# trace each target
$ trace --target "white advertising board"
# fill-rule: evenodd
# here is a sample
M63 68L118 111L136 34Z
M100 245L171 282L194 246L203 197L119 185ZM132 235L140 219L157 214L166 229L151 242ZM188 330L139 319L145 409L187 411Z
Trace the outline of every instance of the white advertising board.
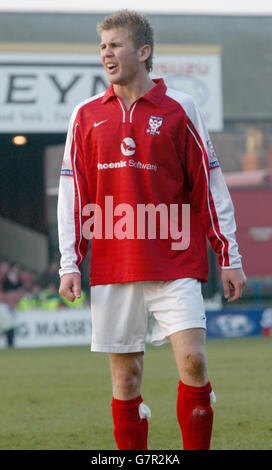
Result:
M190 94L195 100L200 108L206 124L209 131L222 131L223 127L222 83L221 70L221 54L180 54L170 55L166 54L156 55L156 59L154 62L153 70L151 77L156 78L163 77L167 85L171 88Z
M80 102L95 94L102 92L108 87L108 82L98 54L74 54L0 53L0 133L66 133L70 116L74 107ZM200 107L209 131L222 131L223 116L222 112L221 69L221 55L213 53L209 54L162 54L154 56L154 65L151 77L156 78L160 77L164 78L168 86L192 95Z
M61 346L76 346L91 345L91 316L90 309L67 309L52 311L33 310L26 312L15 312L15 329L14 348L20 348L52 347ZM0 348L6 347L6 341L2 334L0 344Z

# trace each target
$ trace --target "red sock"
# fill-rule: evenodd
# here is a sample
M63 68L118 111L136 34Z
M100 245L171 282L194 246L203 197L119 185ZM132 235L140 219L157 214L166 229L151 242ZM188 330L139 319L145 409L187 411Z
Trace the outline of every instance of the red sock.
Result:
M117 446L119 450L147 450L148 421L147 418L141 419L139 413L139 406L143 401L143 400L140 394L138 397L127 401L113 398L112 401L112 412L114 427L114 435Z
M213 421L213 410L210 404L210 394L212 390L209 382L204 387L195 387L184 384L180 380L178 389L177 406L177 418L182 432L183 446L184 450L209 450L211 438Z

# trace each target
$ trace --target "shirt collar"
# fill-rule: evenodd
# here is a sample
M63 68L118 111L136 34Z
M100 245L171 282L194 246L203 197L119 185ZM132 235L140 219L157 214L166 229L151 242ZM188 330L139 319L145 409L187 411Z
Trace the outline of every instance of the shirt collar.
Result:
M156 86L151 89L151 90L141 97L138 99L143 99L150 102L151 103L156 106L159 106L165 94L166 90L166 86L163 79L159 78L161 79L152 79L156 84ZM117 96L114 91L113 85L111 83L110 85L106 91L102 99L102 103L105 103L110 99Z

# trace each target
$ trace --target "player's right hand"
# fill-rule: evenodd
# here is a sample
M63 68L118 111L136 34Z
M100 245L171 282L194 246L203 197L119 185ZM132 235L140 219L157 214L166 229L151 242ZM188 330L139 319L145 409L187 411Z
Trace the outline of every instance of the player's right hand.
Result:
M59 293L69 301L73 302L76 298L80 298L81 296L81 275L78 273L71 273L67 274L63 274L61 278L60 284Z

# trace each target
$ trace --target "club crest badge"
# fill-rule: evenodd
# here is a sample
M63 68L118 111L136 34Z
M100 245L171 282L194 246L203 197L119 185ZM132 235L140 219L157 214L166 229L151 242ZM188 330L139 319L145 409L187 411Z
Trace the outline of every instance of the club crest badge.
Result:
M149 121L149 128L145 129L147 130L145 131L151 135L158 135L160 134L160 130L159 129L161 126L164 118L155 116L150 116Z

